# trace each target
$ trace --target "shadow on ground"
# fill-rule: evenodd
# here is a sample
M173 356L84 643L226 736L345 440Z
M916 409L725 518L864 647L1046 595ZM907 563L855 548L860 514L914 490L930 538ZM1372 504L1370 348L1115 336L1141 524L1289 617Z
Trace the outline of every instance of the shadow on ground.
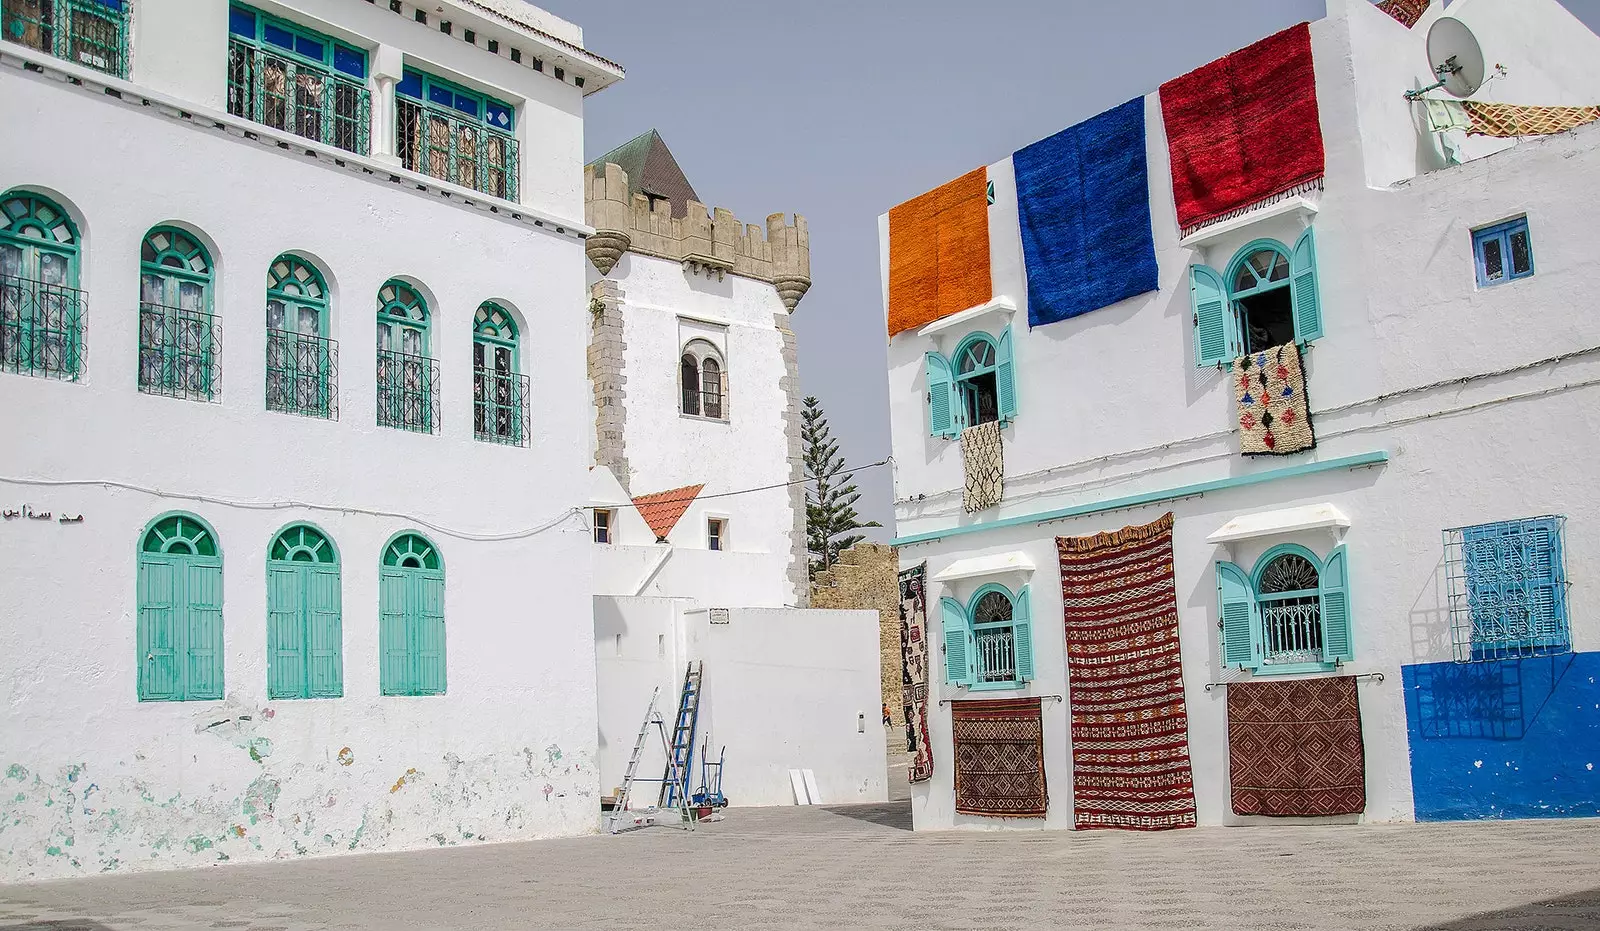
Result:
M832 814L878 825L911 832L913 826L910 799L883 803L842 806L822 806L823 810Z
M1540 901L1526 905L1468 917L1445 923L1427 926L1417 931L1593 931L1600 926L1600 888L1586 891L1559 898Z
M107 926L92 921L77 919L67 919L7 925L0 926L0 931L114 931Z

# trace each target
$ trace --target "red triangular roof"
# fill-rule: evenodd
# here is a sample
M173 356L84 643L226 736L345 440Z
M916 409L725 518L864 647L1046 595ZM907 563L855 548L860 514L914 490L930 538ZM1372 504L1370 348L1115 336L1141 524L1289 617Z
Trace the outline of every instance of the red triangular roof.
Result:
M659 540L665 540L694 499L704 487L704 483L661 492L633 497L633 502L639 512Z

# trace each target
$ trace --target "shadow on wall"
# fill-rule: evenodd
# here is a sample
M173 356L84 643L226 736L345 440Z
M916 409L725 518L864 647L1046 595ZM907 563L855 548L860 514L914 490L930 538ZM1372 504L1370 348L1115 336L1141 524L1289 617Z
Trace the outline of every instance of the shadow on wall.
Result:
M1476 663L1443 662L1402 667L1416 817L1420 821L1600 816L1600 653L1574 653L1555 656Z
M1450 624L1448 591L1444 560L1441 558L1434 567L1427 584L1419 594L1408 615L1410 623L1412 659L1421 662L1438 657L1448 657L1452 655L1453 644Z
M1476 915L1446 923L1427 926L1418 931L1524 931L1531 928L1544 929L1551 931L1587 931L1600 926L1600 889L1593 889L1558 898L1539 901L1522 906Z

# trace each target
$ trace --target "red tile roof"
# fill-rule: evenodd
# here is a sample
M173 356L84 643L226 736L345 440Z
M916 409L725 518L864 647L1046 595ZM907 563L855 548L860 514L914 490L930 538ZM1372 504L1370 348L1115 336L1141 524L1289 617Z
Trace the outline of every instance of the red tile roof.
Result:
M646 495L636 496L633 501L640 514L660 541L665 540L678 521L705 485L699 484Z

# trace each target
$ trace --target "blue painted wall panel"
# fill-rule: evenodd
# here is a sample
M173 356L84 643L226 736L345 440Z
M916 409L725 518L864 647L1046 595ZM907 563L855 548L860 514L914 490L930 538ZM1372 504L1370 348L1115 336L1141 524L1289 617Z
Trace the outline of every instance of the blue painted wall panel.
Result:
M1600 653L1589 653L1467 664L1449 662L1402 666L1416 819L1420 821L1600 816Z

